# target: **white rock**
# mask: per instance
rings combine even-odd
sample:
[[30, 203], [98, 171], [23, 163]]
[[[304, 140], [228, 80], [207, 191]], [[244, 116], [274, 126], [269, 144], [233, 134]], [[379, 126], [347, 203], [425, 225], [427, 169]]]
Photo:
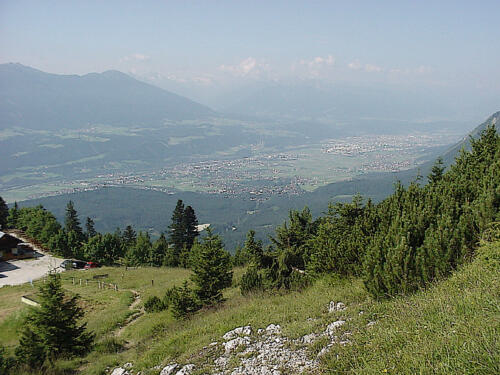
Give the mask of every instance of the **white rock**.
[[269, 334], [279, 334], [281, 333], [281, 329], [280, 325], [271, 324], [266, 327], [266, 332]]
[[174, 363], [175, 364], [170, 364], [163, 368], [161, 372], [160, 371], [160, 375], [170, 375], [174, 374], [174, 373], [178, 367], [178, 364]]
[[331, 323], [326, 327], [325, 334], [330, 335], [332, 335], [336, 330], [336, 329], [346, 323], [344, 322], [346, 321], [340, 320], [336, 321]]
[[320, 352], [319, 352], [317, 356], [318, 358], [324, 355], [329, 352], [330, 348], [330, 347], [327, 346], [327, 347], [322, 348]]
[[342, 311], [346, 309], [346, 307], [344, 303], [340, 302], [336, 303], [333, 301], [332, 301], [329, 303], [328, 310], [329, 313], [332, 313], [336, 311]]
[[127, 369], [132, 368], [133, 364], [129, 362], [123, 365], [123, 368]]
[[247, 325], [249, 326], [238, 327], [230, 331], [229, 331], [223, 335], [223, 339], [227, 341], [235, 338], [242, 335], [245, 336], [251, 335], [252, 331], [252, 330], [251, 326]]
[[188, 364], [184, 366], [183, 365], [182, 369], [177, 372], [176, 375], [188, 375], [192, 373], [195, 367], [195, 365], [193, 364]]
[[302, 343], [307, 344], [309, 344], [315, 342], [317, 339], [318, 335], [314, 333], [309, 334], [305, 335], [301, 338]]
[[129, 373], [126, 369], [119, 367], [117, 368], [116, 368], [112, 371], [111, 375], [129, 375]]
[[369, 321], [371, 322], [367, 323], [367, 327], [370, 327], [376, 324], [376, 321]]
[[233, 351], [240, 346], [245, 345], [245, 346], [249, 344], [250, 342], [249, 338], [248, 337], [240, 338], [242, 337], [238, 337], [234, 339], [227, 342], [223, 344], [225, 349], [225, 353], [227, 354]]

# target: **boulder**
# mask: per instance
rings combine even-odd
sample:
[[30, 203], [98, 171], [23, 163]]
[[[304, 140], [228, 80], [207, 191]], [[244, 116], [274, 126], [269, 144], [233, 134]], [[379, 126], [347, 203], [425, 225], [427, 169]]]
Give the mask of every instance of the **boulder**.
[[247, 325], [249, 326], [238, 327], [230, 331], [229, 331], [223, 335], [223, 339], [227, 341], [227, 340], [231, 340], [239, 336], [247, 336], [251, 335], [252, 331], [252, 330], [251, 326]]
[[161, 370], [160, 375], [170, 375], [174, 374], [174, 373], [179, 366], [178, 364], [174, 363], [175, 364], [170, 364], [166, 366]]

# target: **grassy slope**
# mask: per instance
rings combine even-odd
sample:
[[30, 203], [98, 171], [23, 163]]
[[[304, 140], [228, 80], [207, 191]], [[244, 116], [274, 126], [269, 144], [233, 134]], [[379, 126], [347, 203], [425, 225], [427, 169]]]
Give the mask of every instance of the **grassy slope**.
[[[132, 361], [135, 369], [146, 369], [175, 360], [181, 363], [197, 363], [199, 368], [208, 365], [213, 358], [199, 355], [203, 347], [214, 341], [218, 341], [225, 332], [235, 327], [250, 324], [255, 328], [264, 327], [271, 323], [281, 324], [285, 335], [294, 338], [312, 332], [322, 332], [327, 324], [339, 318], [348, 320], [341, 330], [352, 332], [352, 345], [334, 347], [323, 360], [324, 373], [350, 373], [354, 374], [389, 373], [432, 373], [445, 374], [454, 373], [487, 374], [500, 372], [500, 346], [498, 338], [500, 331], [500, 242], [482, 246], [475, 261], [465, 266], [448, 279], [427, 290], [408, 297], [401, 297], [385, 301], [373, 301], [366, 292], [360, 280], [321, 279], [305, 291], [285, 294], [241, 296], [237, 288], [227, 289], [225, 303], [221, 308], [200, 312], [187, 321], [174, 321], [168, 311], [143, 315], [126, 328], [115, 341], [126, 346], [118, 355], [103, 344], [116, 332], [116, 328], [130, 313], [131, 293], [127, 291], [96, 293], [95, 287], [72, 285], [70, 281], [71, 273], [65, 273], [65, 288], [80, 293], [87, 306], [94, 306], [87, 318], [101, 345], [84, 359], [58, 363], [60, 368], [79, 368], [83, 373], [100, 374], [108, 367]], [[162, 295], [165, 288], [188, 277], [188, 271], [182, 270], [144, 268], [127, 271], [121, 281], [122, 269], [91, 270], [95, 273], [109, 273], [110, 280], [140, 293], [145, 301], [147, 295]], [[15, 302], [28, 286], [0, 288], [0, 339], [11, 347], [15, 342], [14, 332], [6, 327], [14, 326], [20, 313]], [[325, 309], [330, 300], [341, 301], [348, 305], [345, 311], [328, 314]], [[320, 341], [310, 347], [312, 355], [320, 351], [325, 342]], [[235, 271], [236, 279], [240, 277], [242, 270]], [[154, 275], [155, 285], [151, 287], [151, 279]], [[366, 324], [376, 321], [371, 327]], [[147, 373], [158, 373], [150, 369]]]

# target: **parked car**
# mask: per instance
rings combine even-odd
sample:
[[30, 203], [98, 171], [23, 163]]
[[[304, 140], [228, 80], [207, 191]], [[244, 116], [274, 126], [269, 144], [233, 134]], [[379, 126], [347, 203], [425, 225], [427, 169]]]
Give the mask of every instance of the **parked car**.
[[79, 260], [72, 260], [72, 267], [76, 269], [82, 269], [86, 266], [87, 262]]
[[97, 263], [93, 262], [87, 262], [84, 267], [84, 269], [98, 268], [100, 266]]
[[60, 268], [66, 269], [70, 269], [73, 268], [73, 260], [67, 259], [65, 260], [61, 263]]

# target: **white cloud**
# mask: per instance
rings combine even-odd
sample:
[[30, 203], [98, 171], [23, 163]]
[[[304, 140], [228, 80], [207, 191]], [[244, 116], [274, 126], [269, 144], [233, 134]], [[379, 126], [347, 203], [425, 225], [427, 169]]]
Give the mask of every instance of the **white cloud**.
[[327, 55], [329, 56], [323, 57], [319, 56], [315, 57], [311, 60], [300, 60], [299, 64], [308, 66], [310, 68], [318, 68], [324, 66], [333, 66], [335, 63], [335, 58], [331, 55]]
[[239, 64], [235, 65], [220, 65], [219, 70], [230, 73], [235, 76], [245, 77], [251, 74], [253, 75], [258, 74], [269, 69], [269, 65], [258, 61], [252, 57], [248, 57], [240, 62]]
[[317, 78], [329, 73], [334, 66], [336, 61], [335, 57], [331, 55], [324, 56], [326, 57], [317, 56], [309, 60], [302, 59], [297, 62], [291, 63], [291, 71], [294, 75], [303, 77], [308, 78]]
[[354, 60], [354, 61], [348, 64], [348, 68], [352, 69], [353, 70], [360, 70], [362, 67], [361, 62], [360, 64], [359, 60]]
[[379, 66], [371, 64], [366, 64], [364, 68], [366, 72], [382, 72], [383, 70], [383, 68]]
[[150, 56], [144, 54], [138, 53], [134, 53], [134, 54], [126, 56], [120, 59], [121, 62], [138, 61], [148, 61], [151, 59]]
[[376, 72], [376, 73], [384, 71], [384, 68], [381, 67], [373, 64], [363, 64], [357, 59], [356, 59], [347, 65], [349, 69], [354, 70], [363, 70], [363, 71], [371, 73]]
[[390, 73], [395, 74], [402, 74], [406, 75], [413, 74], [427, 74], [432, 72], [432, 67], [422, 65], [415, 68], [403, 68], [405, 69], [399, 68], [394, 68], [389, 70]]

